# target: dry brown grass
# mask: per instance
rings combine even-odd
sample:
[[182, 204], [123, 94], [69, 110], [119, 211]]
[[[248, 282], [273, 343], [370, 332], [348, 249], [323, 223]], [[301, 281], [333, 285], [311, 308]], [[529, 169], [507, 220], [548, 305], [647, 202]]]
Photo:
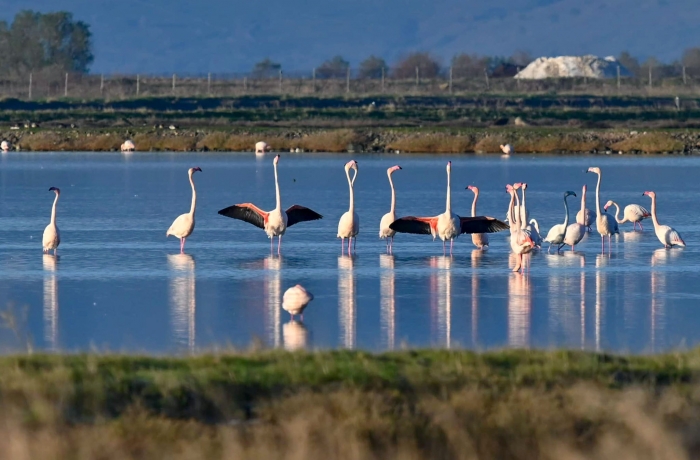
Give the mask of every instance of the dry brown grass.
[[[478, 141], [474, 147], [474, 151], [478, 153], [496, 153], [501, 152], [500, 145], [507, 143], [503, 138], [496, 136], [486, 136]], [[515, 146], [516, 152], [518, 151], [518, 146]]]
[[684, 149], [684, 144], [680, 141], [674, 138], [669, 134], [661, 132], [653, 132], [634, 136], [616, 143], [611, 146], [612, 150], [625, 152], [634, 151], [639, 151], [649, 153], [656, 153], [678, 151]]
[[387, 145], [387, 149], [394, 150], [398, 150], [402, 152], [417, 153], [465, 153], [474, 151], [474, 145], [472, 139], [468, 136], [448, 134], [434, 134], [430, 134], [412, 135], [407, 137], [401, 138]]
[[82, 151], [106, 151], [119, 150], [122, 143], [125, 139], [121, 138], [120, 136], [107, 134], [97, 134], [99, 135], [83, 136], [79, 136], [73, 139], [71, 143], [71, 150]]
[[544, 137], [528, 140], [520, 140], [515, 147], [516, 152], [535, 153], [575, 152], [585, 152], [593, 150], [597, 150], [605, 148], [601, 141], [584, 140], [570, 135], [548, 135]]
[[69, 143], [68, 139], [64, 136], [54, 133], [38, 132], [40, 133], [33, 133], [28, 135], [24, 135], [19, 143], [21, 150], [40, 151], [56, 151], [65, 150], [65, 148]]

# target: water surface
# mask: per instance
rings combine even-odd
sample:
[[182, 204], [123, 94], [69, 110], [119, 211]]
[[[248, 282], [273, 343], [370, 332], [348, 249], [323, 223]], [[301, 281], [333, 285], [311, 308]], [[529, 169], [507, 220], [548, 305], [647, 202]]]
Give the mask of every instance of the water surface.
[[[361, 169], [356, 183], [356, 205], [362, 223], [355, 257], [341, 256], [336, 232], [338, 219], [348, 206], [348, 188], [343, 167], [351, 155], [283, 154], [279, 167], [283, 207], [301, 203], [324, 215], [324, 220], [292, 226], [283, 239], [282, 256], [272, 255], [265, 233], [249, 224], [217, 215], [217, 210], [235, 203], [252, 202], [266, 210], [275, 206], [272, 154], [262, 158], [249, 154], [195, 154], [13, 153], [0, 157], [0, 304], [6, 328], [0, 329], [0, 350], [6, 352], [27, 348], [76, 351], [89, 349], [157, 353], [178, 353], [224, 347], [245, 347], [258, 339], [271, 346], [381, 350], [403, 347], [464, 347], [482, 350], [509, 346], [547, 348], [560, 347], [631, 352], [654, 352], [694, 346], [700, 342], [700, 269], [696, 180], [700, 173], [700, 158], [669, 156], [519, 156], [514, 157], [371, 155], [356, 156]], [[533, 255], [529, 277], [510, 273], [508, 231], [492, 235], [488, 252], [475, 250], [468, 235], [457, 239], [453, 257], [442, 256], [442, 245], [428, 236], [398, 235], [390, 257], [377, 236], [380, 217], [389, 210], [390, 192], [385, 169], [397, 163], [404, 168], [394, 174], [399, 215], [435, 215], [445, 210], [445, 161], [453, 160], [452, 211], [469, 216], [472, 194], [463, 188], [470, 184], [480, 186], [479, 213], [503, 218], [509, 200], [503, 185], [517, 181], [527, 181], [530, 216], [539, 220], [543, 233], [564, 219], [563, 192], [589, 185], [588, 207], [595, 208], [595, 175], [583, 173], [589, 165], [603, 169], [602, 199], [650, 206], [642, 191], [657, 191], [660, 220], [677, 228], [689, 246], [685, 249], [663, 250], [647, 222], [644, 233], [633, 232], [627, 223], [612, 244], [612, 255], [601, 254], [598, 234], [587, 237], [574, 253]], [[198, 193], [197, 227], [181, 256], [176, 238], [165, 239], [165, 231], [176, 216], [189, 210], [191, 194], [186, 169], [199, 165], [204, 172], [195, 174]], [[302, 322], [292, 322], [280, 308], [283, 291], [299, 282], [316, 295]], [[58, 259], [41, 253], [41, 235], [49, 219], [53, 196], [50, 185], [62, 188], [57, 217], [62, 236]], [[571, 198], [572, 215], [580, 207], [579, 198]]]

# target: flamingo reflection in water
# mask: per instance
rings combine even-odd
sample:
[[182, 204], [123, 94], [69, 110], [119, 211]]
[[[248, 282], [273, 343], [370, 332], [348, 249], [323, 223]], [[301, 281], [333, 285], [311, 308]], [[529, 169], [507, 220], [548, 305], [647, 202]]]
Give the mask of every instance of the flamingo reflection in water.
[[380, 254], [379, 259], [381, 272], [380, 273], [380, 319], [381, 329], [384, 335], [384, 348], [392, 350], [395, 346], [395, 336], [396, 332], [395, 325], [395, 317], [396, 313], [395, 304], [395, 260], [393, 255], [389, 254]]
[[308, 338], [308, 330], [302, 321], [291, 320], [282, 326], [282, 331], [284, 348], [289, 351], [301, 350], [307, 348]]
[[280, 346], [281, 299], [282, 296], [281, 279], [282, 256], [271, 255], [263, 259], [263, 266], [265, 273], [263, 283], [263, 294], [265, 309], [265, 328], [269, 343], [276, 348]]
[[663, 267], [680, 254], [678, 251], [669, 251], [664, 248], [653, 251], [651, 258], [651, 344], [652, 352], [656, 351], [657, 332], [665, 330], [666, 303], [667, 287], [667, 274]]
[[[510, 347], [524, 348], [530, 346], [531, 309], [532, 305], [530, 277], [513, 274], [508, 279], [508, 343]], [[517, 263], [515, 254], [509, 254], [513, 264]]]
[[338, 257], [338, 287], [339, 309], [339, 325], [341, 330], [342, 338], [341, 345], [345, 348], [351, 349], [355, 348], [356, 343], [356, 282], [354, 274], [354, 256], [342, 255]]
[[49, 349], [53, 351], [57, 351], [59, 305], [58, 298], [58, 287], [56, 271], [57, 267], [58, 257], [54, 255], [44, 254], [43, 259], [44, 278], [43, 283], [43, 306], [44, 328], [44, 336], [45, 340], [49, 345]]
[[169, 267], [171, 271], [170, 286], [170, 302], [173, 336], [179, 347], [185, 345], [190, 352], [194, 352], [195, 348], [196, 332], [196, 293], [195, 270], [195, 259], [189, 254], [169, 254], [167, 258]]
[[449, 349], [451, 346], [451, 324], [452, 302], [452, 270], [453, 260], [452, 256], [432, 256], [430, 260], [431, 273], [430, 278], [430, 285], [432, 309], [432, 314], [437, 324], [437, 343], [442, 344]]

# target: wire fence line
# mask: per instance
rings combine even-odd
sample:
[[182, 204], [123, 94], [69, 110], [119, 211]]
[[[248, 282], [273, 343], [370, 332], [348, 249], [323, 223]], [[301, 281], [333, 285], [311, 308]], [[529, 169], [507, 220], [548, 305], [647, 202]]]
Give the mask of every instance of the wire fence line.
[[540, 94], [671, 97], [700, 95], [700, 69], [683, 68], [682, 76], [655, 76], [651, 71], [647, 77], [587, 78], [554, 78], [535, 80], [516, 79], [511, 76], [493, 76], [485, 72], [457, 72], [450, 68], [445, 74], [422, 76], [418, 67], [414, 76], [401, 78], [388, 71], [373, 77], [364, 77], [358, 70], [350, 69], [341, 74], [318, 76], [315, 71], [306, 73], [296, 72], [262, 76], [251, 73], [142, 75], [96, 74], [69, 73], [58, 75], [31, 74], [25, 77], [0, 77], [0, 98], [14, 98], [22, 100], [41, 100], [67, 98], [92, 99], [129, 99], [145, 97], [236, 97], [248, 95], [329, 96], [353, 95], [357, 96], [383, 94], [400, 96], [466, 94], [490, 93], [495, 94], [534, 95]]

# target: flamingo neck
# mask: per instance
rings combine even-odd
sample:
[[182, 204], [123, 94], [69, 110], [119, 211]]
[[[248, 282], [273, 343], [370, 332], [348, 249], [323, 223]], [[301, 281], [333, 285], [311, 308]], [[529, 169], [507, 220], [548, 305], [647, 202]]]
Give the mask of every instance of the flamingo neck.
[[652, 195], [651, 200], [651, 213], [652, 221], [654, 225], [655, 228], [659, 226], [658, 219], [657, 221], [656, 204], [656, 197]]
[[614, 202], [611, 203], [616, 207], [615, 219], [619, 225], [620, 224], [625, 223], [627, 219], [625, 218], [621, 220], [619, 217], [620, 208], [618, 204]]
[[275, 163], [273, 164], [274, 170], [275, 183], [276, 195], [276, 209], [277, 211], [281, 211], [281, 199], [279, 186], [278, 179], [277, 164]]
[[56, 212], [57, 204], [59, 197], [59, 193], [56, 193], [52, 208], [50, 223], [55, 225], [56, 221]]
[[584, 188], [582, 192], [581, 205], [581, 212], [584, 213], [585, 213], [586, 200], [586, 189]]
[[602, 177], [602, 173], [598, 171], [598, 178], [596, 188], [596, 210], [598, 218], [600, 218], [601, 214], [600, 201], [599, 194]]
[[564, 228], [568, 227], [569, 217], [569, 210], [567, 200], [568, 196], [567, 194], [564, 198], [565, 214]]
[[349, 170], [350, 169], [346, 169], [346, 174], [349, 186], [349, 212], [354, 212], [354, 192], [353, 187], [354, 181], [357, 175], [356, 171], [354, 175], [352, 180], [351, 182]]
[[522, 206], [519, 210], [520, 217], [521, 223], [521, 228], [525, 228], [528, 224], [527, 220], [526, 201], [526, 189], [522, 187], [522, 198], [523, 196]]
[[476, 215], [476, 208], [479, 192], [475, 192], [475, 193], [472, 205], [471, 212], [472, 217], [475, 217]]
[[451, 213], [451, 171], [447, 171], [447, 184], [446, 205], [446, 213], [449, 214]]
[[514, 204], [515, 196], [516, 192], [511, 191], [510, 194], [511, 196], [508, 211], [508, 215], [512, 229], [517, 227], [517, 223], [515, 217], [514, 208]]
[[395, 214], [396, 199], [395, 190], [393, 182], [391, 173], [388, 173], [388, 178], [390, 183], [391, 189], [391, 206], [390, 213]]
[[516, 228], [521, 228], [521, 213], [522, 209], [520, 206], [520, 201], [519, 196], [517, 192], [517, 190], [514, 191], [515, 197], [516, 205], [518, 209], [517, 213], [513, 211], [514, 219], [513, 221], [516, 226]]
[[190, 213], [192, 215], [194, 215], [196, 207], [196, 191], [193, 179], [193, 173], [189, 173], [189, 180], [191, 185], [192, 191], [192, 197]]

